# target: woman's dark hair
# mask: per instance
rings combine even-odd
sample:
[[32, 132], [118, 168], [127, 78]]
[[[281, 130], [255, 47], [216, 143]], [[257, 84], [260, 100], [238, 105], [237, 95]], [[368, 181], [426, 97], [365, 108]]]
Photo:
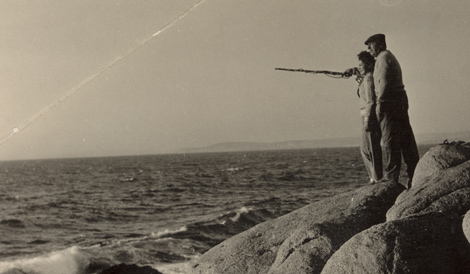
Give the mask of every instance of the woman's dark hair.
[[358, 54], [358, 59], [363, 62], [368, 73], [369, 72], [373, 72], [374, 70], [375, 63], [375, 59], [370, 53], [366, 51], [363, 51]]

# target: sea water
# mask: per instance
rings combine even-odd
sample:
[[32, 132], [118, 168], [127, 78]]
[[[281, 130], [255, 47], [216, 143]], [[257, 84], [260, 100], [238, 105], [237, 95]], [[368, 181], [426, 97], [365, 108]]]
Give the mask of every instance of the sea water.
[[[313, 202], [366, 185], [368, 178], [357, 147], [317, 149], [219, 153], [183, 154], [97, 158], [63, 159], [0, 162], [0, 273], [88, 274], [97, 273], [104, 268], [121, 263], [153, 266], [164, 274], [175, 273], [187, 273], [192, 260], [220, 242], [257, 224], [280, 216]], [[419, 147], [423, 153], [428, 147]]]

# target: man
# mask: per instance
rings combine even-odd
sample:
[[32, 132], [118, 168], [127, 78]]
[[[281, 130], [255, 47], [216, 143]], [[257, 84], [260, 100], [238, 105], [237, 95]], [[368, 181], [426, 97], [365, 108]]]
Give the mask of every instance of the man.
[[[401, 166], [402, 154], [407, 167], [407, 176], [408, 174], [407, 188], [411, 188], [411, 183], [416, 166], [419, 160], [419, 156], [415, 139], [409, 120], [408, 111], [408, 100], [402, 79], [402, 73], [400, 65], [396, 57], [386, 48], [385, 34], [375, 34], [367, 39], [365, 42], [371, 55], [375, 57], [376, 61], [373, 75], [376, 95], [377, 99], [376, 110], [377, 117], [379, 121], [382, 133], [382, 147], [385, 153], [384, 172], [385, 181], [398, 182]], [[348, 69], [344, 74], [348, 76], [352, 75], [357, 69]]]

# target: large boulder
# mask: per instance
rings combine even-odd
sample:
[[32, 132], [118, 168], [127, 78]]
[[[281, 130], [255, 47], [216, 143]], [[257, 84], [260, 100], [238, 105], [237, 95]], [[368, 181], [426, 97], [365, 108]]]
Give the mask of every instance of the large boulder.
[[417, 214], [421, 214], [431, 212], [450, 212], [462, 215], [466, 213], [470, 208], [470, 144], [462, 142], [455, 142], [451, 143], [445, 143], [432, 148], [425, 154], [418, 164], [413, 181], [412, 188], [402, 193], [397, 199], [395, 204], [387, 213], [387, 221], [394, 220]]
[[457, 142], [445, 142], [437, 146], [431, 148], [420, 160], [415, 170], [413, 182], [413, 187], [426, 183], [428, 179], [437, 175], [441, 172], [448, 169], [459, 165], [469, 160], [470, 160], [470, 144], [462, 141]]
[[198, 261], [193, 265], [193, 273], [209, 274], [217, 273], [319, 273], [327, 259], [347, 240], [355, 234], [375, 224], [385, 221], [385, 213], [395, 200], [399, 193], [404, 190], [403, 186], [396, 184], [379, 184], [370, 185], [314, 203], [278, 218], [258, 225], [229, 239], [214, 247], [200, 257]]
[[376, 273], [404, 274], [409, 273], [436, 273], [457, 274], [470, 273], [469, 254], [469, 248], [461, 229], [461, 219], [459, 215], [444, 213], [430, 213], [388, 222], [377, 225], [356, 235], [348, 241], [329, 259], [321, 274], [353, 273], [357, 274]]
[[346, 241], [356, 234], [378, 223], [385, 221], [384, 217], [385, 213], [393, 203], [394, 198], [405, 189], [400, 185], [392, 185], [380, 184], [380, 185], [365, 187], [352, 198], [349, 209], [341, 214], [335, 216], [330, 220], [324, 222], [311, 224], [307, 226], [302, 226], [294, 231], [283, 243], [280, 247], [275, 261], [271, 267], [269, 274], [300, 273], [320, 273], [324, 265], [331, 255]]

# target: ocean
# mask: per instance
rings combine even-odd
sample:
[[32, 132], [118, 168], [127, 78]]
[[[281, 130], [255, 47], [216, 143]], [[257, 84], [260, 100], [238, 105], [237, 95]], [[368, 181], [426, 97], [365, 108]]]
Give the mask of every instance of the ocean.
[[[134, 156], [99, 158], [56, 159], [0, 162], [0, 273], [61, 274], [92, 274], [110, 266], [122, 263], [150, 266], [165, 274], [178, 273], [188, 273], [191, 261], [222, 241], [255, 225], [280, 216], [313, 202], [360, 187], [369, 182], [358, 147], [291, 150]], [[421, 155], [429, 149], [429, 146], [420, 146]]]

